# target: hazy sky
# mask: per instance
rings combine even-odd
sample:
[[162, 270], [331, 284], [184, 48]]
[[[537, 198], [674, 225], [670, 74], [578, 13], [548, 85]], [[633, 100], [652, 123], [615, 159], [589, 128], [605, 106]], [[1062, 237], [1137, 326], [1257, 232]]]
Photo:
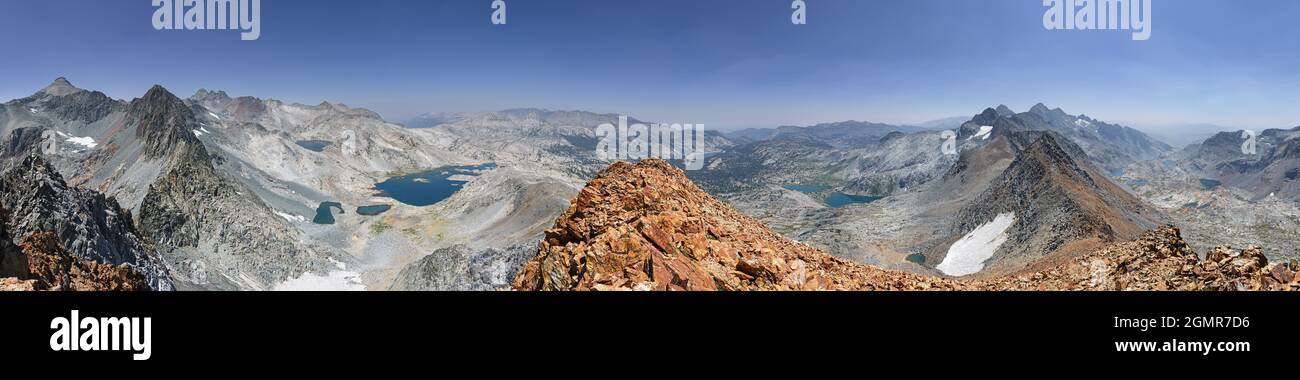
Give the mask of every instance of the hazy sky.
[[1300, 126], [1300, 0], [1154, 0], [1152, 35], [1149, 41], [1132, 41], [1128, 31], [1048, 31], [1041, 26], [1045, 9], [1039, 0], [808, 0], [809, 25], [790, 25], [791, 0], [656, 0], [652, 1], [508, 0], [508, 26], [490, 26], [491, 0], [263, 0], [261, 39], [242, 42], [235, 31], [156, 31], [150, 21], [154, 9], [148, 0], [80, 1], [8, 0], [0, 2], [0, 34], [6, 37], [0, 61], [0, 100], [27, 96], [61, 75], [78, 85], [130, 100], [157, 82], [186, 97], [199, 88], [312, 104], [327, 100], [374, 109], [395, 122], [430, 111], [476, 111], [529, 107], [621, 113], [652, 121], [702, 123], [718, 129], [859, 119], [902, 124], [975, 113], [1002, 102], [1021, 112], [1037, 102], [1106, 120], [1144, 126], [1186, 123], [1208, 123], [1251, 128]]

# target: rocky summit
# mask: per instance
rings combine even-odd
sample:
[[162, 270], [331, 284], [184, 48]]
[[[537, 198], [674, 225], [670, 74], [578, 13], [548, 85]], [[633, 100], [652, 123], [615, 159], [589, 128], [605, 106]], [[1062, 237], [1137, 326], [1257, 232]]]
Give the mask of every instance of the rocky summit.
[[1177, 227], [1160, 227], [1144, 234], [1135, 240], [1114, 244], [1041, 271], [1027, 271], [994, 278], [954, 280], [887, 270], [834, 258], [817, 249], [786, 238], [701, 191], [674, 166], [659, 160], [646, 160], [634, 165], [620, 162], [601, 172], [582, 190], [540, 244], [538, 255], [524, 266], [512, 285], [517, 290], [675, 290], [698, 291], [723, 290], [1274, 290], [1300, 290], [1300, 263], [1269, 263], [1256, 247], [1238, 251], [1225, 247], [1215, 248], [1203, 260], [1184, 242]]
[[685, 177], [681, 170], [662, 160], [645, 160], [635, 165], [619, 162], [597, 175], [578, 195], [541, 242], [538, 256], [526, 264], [514, 282], [514, 289], [523, 290], [870, 290], [957, 289], [965, 286], [956, 282], [855, 264], [827, 255], [816, 249], [784, 237], [708, 195]]

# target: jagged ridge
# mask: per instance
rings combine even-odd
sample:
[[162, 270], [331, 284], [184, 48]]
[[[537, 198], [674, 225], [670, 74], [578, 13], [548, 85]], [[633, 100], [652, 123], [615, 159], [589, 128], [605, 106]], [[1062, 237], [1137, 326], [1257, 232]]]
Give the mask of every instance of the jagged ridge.
[[38, 155], [30, 154], [0, 176], [0, 195], [4, 195], [0, 206], [11, 211], [5, 221], [13, 236], [9, 239], [22, 238], [32, 234], [51, 232], [50, 236], [56, 238], [60, 249], [66, 248], [76, 259], [111, 265], [130, 265], [146, 277], [150, 288], [167, 291], [173, 288], [169, 273], [151, 243], [135, 229], [130, 212], [120, 207], [115, 200], [95, 191], [68, 186], [55, 170]]

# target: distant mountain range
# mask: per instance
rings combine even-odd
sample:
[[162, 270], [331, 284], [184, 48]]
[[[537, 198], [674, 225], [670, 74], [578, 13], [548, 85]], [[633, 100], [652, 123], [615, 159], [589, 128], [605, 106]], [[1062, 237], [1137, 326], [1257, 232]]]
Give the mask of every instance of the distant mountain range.
[[[58, 290], [173, 290], [376, 289], [415, 290], [574, 289], [1022, 289], [1006, 276], [1076, 268], [1081, 258], [1148, 257], [1148, 242], [1180, 244], [1178, 230], [1156, 228], [1173, 220], [1198, 221], [1202, 192], [1173, 186], [1200, 178], [1220, 180], [1225, 188], [1252, 194], [1244, 203], [1296, 198], [1300, 129], [1263, 131], [1257, 155], [1240, 156], [1240, 137], [1225, 132], [1179, 151], [1134, 129], [1039, 104], [1022, 114], [1000, 105], [970, 117], [906, 126], [854, 121], [705, 134], [706, 168], [686, 173], [663, 161], [615, 164], [596, 156], [596, 126], [619, 121], [618, 114], [524, 108], [492, 112], [426, 115], [403, 126], [388, 122], [375, 112], [336, 103], [305, 105], [203, 89], [184, 99], [157, 85], [133, 101], [117, 100], [59, 78], [33, 95], [3, 103], [0, 114], [0, 287]], [[444, 174], [450, 194], [427, 206], [406, 204], [377, 184], [418, 174], [421, 180]], [[1139, 288], [1232, 287], [1244, 278], [1177, 275], [1181, 282], [1158, 285], [1144, 278]], [[1136, 180], [1171, 182], [1168, 201], [1138, 190]], [[1259, 266], [1238, 270], [1271, 287], [1285, 283]], [[1071, 277], [1057, 273], [1041, 282], [1065, 290]], [[1197, 199], [1197, 209], [1174, 209], [1188, 198]], [[1197, 241], [1217, 238], [1196, 224]], [[1290, 209], [1273, 204], [1278, 220], [1285, 220]], [[1199, 266], [1193, 255], [1173, 258]], [[1089, 288], [1125, 288], [1108, 283]]]
[[900, 126], [877, 123], [854, 121], [819, 124], [807, 127], [791, 126], [784, 126], [767, 129], [746, 129], [724, 133], [727, 138], [740, 143], [750, 143], [781, 139], [790, 140], [797, 139], [815, 143], [821, 143], [838, 147], [856, 147], [875, 143], [882, 137], [892, 132], [919, 132], [920, 128], [908, 126]]
[[1244, 131], [1221, 132], [1201, 143], [1190, 145], [1174, 156], [1176, 164], [1184, 170], [1201, 178], [1213, 179], [1225, 185], [1249, 191], [1255, 198], [1277, 197], [1293, 200], [1300, 199], [1300, 127], [1288, 129], [1268, 129], [1255, 136], [1255, 150], [1253, 154], [1244, 150], [1247, 139]]

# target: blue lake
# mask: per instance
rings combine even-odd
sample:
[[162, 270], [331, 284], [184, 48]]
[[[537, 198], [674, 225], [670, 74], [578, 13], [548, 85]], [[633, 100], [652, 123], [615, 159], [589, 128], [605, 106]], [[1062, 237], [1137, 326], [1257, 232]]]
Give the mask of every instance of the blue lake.
[[313, 223], [318, 224], [335, 224], [335, 218], [332, 212], [336, 207], [339, 213], [343, 215], [344, 211], [341, 204], [337, 202], [328, 202], [322, 202], [317, 208]]
[[882, 198], [883, 197], [867, 196], [853, 195], [837, 192], [828, 195], [825, 201], [826, 204], [834, 208], [838, 208], [853, 204], [861, 204], [873, 202]]
[[1200, 183], [1203, 188], [1207, 190], [1212, 190], [1222, 185], [1220, 181], [1213, 179], [1200, 179]]
[[915, 254], [908, 255], [906, 258], [907, 261], [912, 262], [919, 265], [924, 265], [926, 260], [925, 256], [918, 253], [913, 253]]
[[316, 152], [321, 152], [327, 147], [333, 143], [329, 141], [319, 140], [303, 140], [301, 141], [296, 141], [295, 143], [300, 146], [306, 149]]
[[360, 215], [368, 216], [372, 216], [379, 215], [391, 209], [391, 205], [382, 204], [378, 205], [362, 206], [357, 208], [356, 212]]
[[489, 163], [484, 165], [447, 167], [401, 176], [393, 177], [375, 185], [376, 189], [380, 190], [382, 196], [388, 197], [404, 204], [420, 207], [432, 205], [449, 197], [461, 189], [467, 181], [449, 179], [456, 175], [467, 176], [476, 176], [482, 172], [496, 168], [495, 164]]
[[[832, 192], [824, 199], [824, 203], [834, 208], [838, 208], [853, 204], [869, 203], [880, 199], [884, 197], [853, 195], [838, 192]], [[801, 184], [799, 185], [791, 185], [783, 186], [785, 189], [808, 194], [813, 194], [822, 193], [828, 191], [831, 187], [817, 184]]]

